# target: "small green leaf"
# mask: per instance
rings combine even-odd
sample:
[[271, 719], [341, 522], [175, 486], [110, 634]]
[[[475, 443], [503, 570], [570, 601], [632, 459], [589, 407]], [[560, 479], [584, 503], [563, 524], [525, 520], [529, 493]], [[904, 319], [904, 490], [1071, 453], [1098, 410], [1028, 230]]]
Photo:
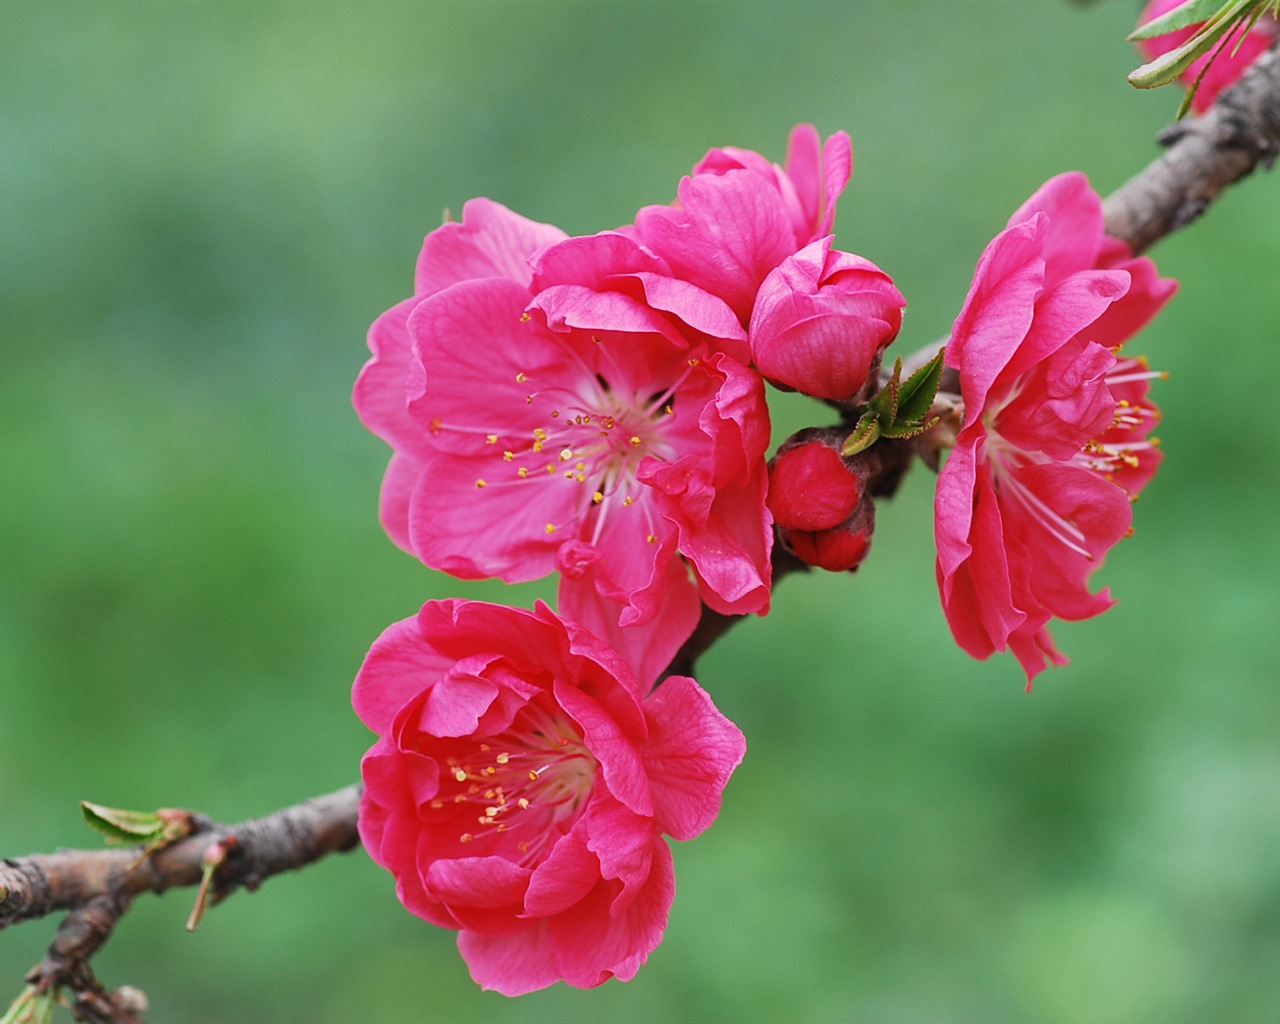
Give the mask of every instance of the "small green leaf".
[[1247, 15], [1248, 7], [1257, 0], [1233, 0], [1224, 6], [1189, 39], [1179, 46], [1143, 65], [1128, 75], [1128, 81], [1137, 88], [1154, 88], [1172, 82], [1196, 60], [1208, 52], [1242, 17]]
[[902, 366], [900, 357], [895, 363], [890, 379], [868, 405], [869, 409], [874, 410], [884, 424], [892, 423], [897, 414], [899, 394], [899, 382]]
[[169, 844], [192, 833], [194, 826], [190, 812], [165, 808], [154, 812], [142, 812], [107, 807], [82, 800], [81, 807], [84, 818], [91, 826], [106, 836], [108, 842], [146, 844], [144, 855]]
[[1137, 41], [1156, 37], [1173, 32], [1191, 25], [1207, 21], [1222, 8], [1228, 5], [1222, 0], [1186, 0], [1186, 2], [1158, 17], [1138, 27], [1126, 37], [1130, 41]]
[[102, 806], [83, 800], [81, 804], [83, 817], [90, 825], [107, 836], [109, 841], [134, 843], [148, 841], [157, 835], [165, 826], [158, 813], [133, 811]]
[[927, 416], [937, 394], [942, 374], [945, 347], [930, 361], [919, 368], [901, 385], [898, 395], [898, 406], [893, 423], [894, 427], [910, 422], [921, 422]]
[[852, 456], [869, 448], [881, 435], [880, 417], [876, 410], [868, 409], [861, 417], [854, 429], [841, 445], [841, 454], [846, 457]]
[[904, 421], [897, 423], [882, 432], [883, 437], [899, 439], [914, 437], [926, 432], [939, 422], [940, 417], [930, 417], [927, 421], [923, 420]]
[[44, 993], [39, 992], [34, 986], [28, 984], [9, 1007], [7, 1011], [0, 1019], [0, 1024], [52, 1024], [54, 1009], [57, 999], [57, 988]]

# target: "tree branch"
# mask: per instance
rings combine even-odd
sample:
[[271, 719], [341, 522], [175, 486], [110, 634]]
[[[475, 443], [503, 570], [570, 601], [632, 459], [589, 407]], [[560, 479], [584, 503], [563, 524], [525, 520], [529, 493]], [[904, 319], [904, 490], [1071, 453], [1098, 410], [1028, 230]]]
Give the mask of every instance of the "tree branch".
[[1251, 173], [1261, 163], [1270, 170], [1280, 149], [1280, 45], [1263, 54], [1236, 85], [1221, 94], [1206, 114], [1177, 123], [1161, 133], [1160, 141], [1169, 147], [1167, 152], [1105, 200], [1104, 212], [1108, 233], [1127, 242], [1136, 254], [1144, 251], [1164, 236], [1195, 221], [1228, 186]]
[[140, 1019], [136, 994], [129, 989], [107, 994], [88, 968], [88, 959], [101, 947], [136, 895], [150, 891], [158, 894], [175, 887], [203, 885], [198, 900], [216, 903], [240, 888], [254, 889], [269, 876], [306, 866], [330, 853], [352, 850], [358, 843], [357, 815], [362, 786], [357, 784], [233, 826], [221, 825], [201, 815], [190, 815], [192, 833], [151, 853], [141, 846], [87, 850], [67, 850], [0, 861], [0, 929], [62, 910], [71, 910], [45, 957], [26, 978], [33, 992], [42, 995], [65, 987], [72, 995], [77, 1020], [122, 1024]]

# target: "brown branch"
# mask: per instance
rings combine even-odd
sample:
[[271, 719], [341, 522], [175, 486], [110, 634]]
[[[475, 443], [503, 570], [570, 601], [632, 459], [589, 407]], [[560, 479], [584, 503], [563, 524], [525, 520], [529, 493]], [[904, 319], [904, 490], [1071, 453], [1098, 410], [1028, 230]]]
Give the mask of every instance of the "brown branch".
[[128, 989], [106, 992], [93, 976], [87, 961], [103, 944], [135, 895], [200, 884], [209, 873], [211, 902], [216, 903], [240, 888], [252, 890], [272, 875], [303, 867], [331, 853], [347, 851], [358, 845], [357, 816], [361, 787], [357, 784], [242, 823], [226, 827], [200, 815], [190, 815], [193, 833], [151, 853], [141, 846], [87, 850], [67, 850], [0, 861], [0, 929], [63, 910], [70, 911], [43, 960], [26, 978], [36, 994], [66, 988], [72, 996], [76, 1020], [122, 1024], [140, 1020], [140, 994]]
[[1161, 133], [1160, 140], [1170, 148], [1163, 155], [1105, 200], [1104, 211], [1108, 233], [1127, 242], [1136, 254], [1144, 251], [1164, 236], [1195, 221], [1227, 187], [1251, 173], [1260, 163], [1270, 170], [1280, 149], [1280, 47], [1275, 46], [1260, 57], [1238, 83], [1220, 95], [1207, 113], [1172, 126]]

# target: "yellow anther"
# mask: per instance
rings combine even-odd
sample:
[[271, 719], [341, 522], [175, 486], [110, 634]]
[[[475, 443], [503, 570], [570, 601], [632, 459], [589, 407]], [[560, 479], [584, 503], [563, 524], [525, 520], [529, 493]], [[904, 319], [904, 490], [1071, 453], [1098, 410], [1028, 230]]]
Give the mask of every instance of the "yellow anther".
[[484, 769], [484, 773], [491, 776], [497, 774], [497, 767], [489, 766]]
[[575, 462], [575, 469], [579, 471], [585, 471], [585, 462], [581, 461]]
[[477, 489], [482, 489], [487, 486], [487, 482], [482, 478], [476, 480], [475, 485]]
[[573, 479], [577, 482], [585, 482], [586, 478], [585, 474], [579, 472], [573, 473]]
[[527, 375], [523, 372], [519, 372], [516, 376], [516, 381], [519, 383], [523, 383], [528, 380]]
[[667, 415], [672, 415], [674, 412], [673, 406], [669, 403], [664, 406], [664, 413]]
[[547, 463], [545, 468], [548, 474], [554, 475], [556, 471], [555, 465], [551, 463]]
[[514, 452], [506, 449], [503, 453], [503, 457], [504, 461], [509, 462], [513, 461], [514, 457]]
[[498, 436], [495, 434], [487, 434], [486, 437], [486, 444], [496, 444], [498, 440]]
[[528, 474], [528, 470], [524, 467], [520, 467], [518, 470], [518, 476], [521, 478], [527, 478]]
[[527, 773], [530, 781], [536, 781], [538, 778], [538, 774], [536, 770], [531, 770]]
[[526, 311], [521, 314], [520, 321], [522, 323], [527, 322], [531, 319], [531, 315]]
[[546, 440], [547, 434], [543, 428], [535, 428], [533, 431], [533, 437], [537, 440]]
[[655, 535], [650, 534], [646, 538], [647, 543], [656, 543], [657, 539]]
[[640, 437], [635, 435], [632, 435], [629, 440], [629, 444], [634, 447], [638, 447], [642, 444]]
[[550, 523], [547, 523], [544, 528], [545, 532], [548, 534], [554, 533], [556, 528], [554, 524]]
[[500, 808], [496, 806], [490, 806], [485, 809], [485, 815], [490, 818], [496, 817], [500, 810]]
[[505, 765], [509, 762], [509, 754], [505, 752], [497, 754], [495, 759], [497, 763]]
[[521, 797], [517, 802], [521, 809], [528, 809], [530, 805], [528, 798]]
[[624, 506], [629, 506], [633, 504], [633, 498], [630, 496], [625, 496], [623, 502]]
[[598, 504], [604, 500], [604, 496], [603, 492], [597, 491], [593, 494], [593, 503]]
[[689, 366], [694, 367], [700, 365], [700, 360], [697, 358], [691, 358], [687, 361]]
[[535, 440], [533, 444], [532, 449], [534, 453], [540, 453], [543, 449], [545, 443], [541, 440]]

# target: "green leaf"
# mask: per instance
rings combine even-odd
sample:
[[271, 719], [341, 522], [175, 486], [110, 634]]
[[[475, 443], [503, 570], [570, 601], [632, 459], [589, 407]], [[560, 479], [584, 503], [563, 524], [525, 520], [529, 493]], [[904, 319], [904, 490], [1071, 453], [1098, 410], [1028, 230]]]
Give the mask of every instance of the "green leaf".
[[861, 417], [854, 429], [845, 440], [841, 447], [841, 454], [846, 457], [854, 455], [869, 448], [881, 435], [880, 417], [876, 410], [868, 409]]
[[102, 806], [83, 800], [81, 806], [83, 816], [89, 825], [106, 835], [109, 841], [134, 843], [148, 841], [163, 830], [163, 821], [157, 813], [133, 811]]
[[1250, 5], [1258, 0], [1231, 0], [1209, 20], [1205, 22], [1201, 29], [1183, 44], [1143, 65], [1128, 75], [1128, 81], [1137, 88], [1155, 88], [1172, 82], [1196, 60], [1208, 52], [1220, 38], [1232, 28], [1242, 16], [1246, 16]]
[[893, 423], [895, 427], [911, 422], [921, 422], [928, 415], [938, 391], [943, 369], [943, 361], [945, 347], [930, 361], [919, 368], [900, 386], [897, 398], [897, 408]]
[[925, 420], [904, 421], [899, 423], [895, 423], [891, 428], [885, 429], [882, 433], [883, 437], [899, 439], [914, 437], [924, 433], [938, 423], [941, 418], [935, 416]]
[[871, 401], [868, 405], [869, 409], [874, 410], [884, 424], [892, 423], [897, 414], [899, 395], [899, 380], [902, 366], [900, 357], [895, 362], [890, 379], [883, 388]]
[[189, 813], [181, 810], [163, 809], [153, 812], [145, 812], [106, 807], [82, 800], [81, 805], [82, 813], [87, 823], [106, 836], [108, 842], [146, 844], [148, 853], [191, 834], [194, 824]]
[[1207, 21], [1222, 8], [1229, 5], [1223, 0], [1187, 0], [1183, 4], [1150, 21], [1139, 26], [1126, 38], [1131, 42], [1157, 37], [1189, 26]]

